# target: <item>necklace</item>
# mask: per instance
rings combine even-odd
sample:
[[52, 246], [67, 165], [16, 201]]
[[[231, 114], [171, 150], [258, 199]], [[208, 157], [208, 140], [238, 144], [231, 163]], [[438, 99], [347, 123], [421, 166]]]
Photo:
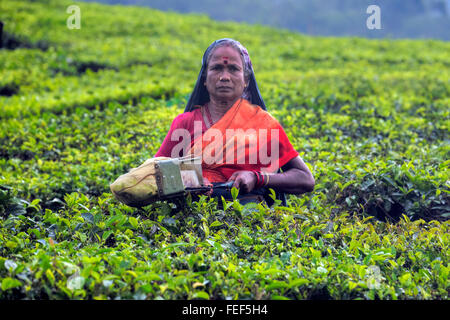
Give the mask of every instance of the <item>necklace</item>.
[[210, 122], [210, 127], [214, 125], [214, 123], [212, 119], [211, 114], [209, 110], [209, 104], [207, 103], [205, 107], [206, 114], [209, 122]]

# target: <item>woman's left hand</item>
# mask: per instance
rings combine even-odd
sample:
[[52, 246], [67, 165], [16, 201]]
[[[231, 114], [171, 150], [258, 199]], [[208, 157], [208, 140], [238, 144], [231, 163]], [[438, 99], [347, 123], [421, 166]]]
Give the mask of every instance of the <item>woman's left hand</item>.
[[242, 190], [244, 193], [248, 193], [252, 191], [255, 187], [257, 180], [255, 173], [251, 171], [237, 171], [232, 174], [228, 180], [229, 181], [235, 180], [234, 181], [233, 187], [235, 187]]

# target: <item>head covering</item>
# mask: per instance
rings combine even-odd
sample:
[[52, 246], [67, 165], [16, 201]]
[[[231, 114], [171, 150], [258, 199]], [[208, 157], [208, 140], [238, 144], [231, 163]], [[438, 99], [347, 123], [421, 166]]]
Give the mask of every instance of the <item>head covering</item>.
[[251, 61], [247, 50], [241, 43], [233, 39], [228, 38], [224, 38], [215, 41], [208, 47], [203, 56], [202, 65], [196, 84], [187, 104], [184, 112], [192, 111], [195, 105], [203, 105], [210, 100], [209, 94], [204, 83], [206, 79], [207, 61], [210, 54], [217, 46], [226, 41], [226, 42], [231, 43], [238, 47], [244, 60], [245, 66], [249, 73], [248, 80], [249, 80], [248, 85], [245, 90], [242, 97], [248, 100], [252, 104], [259, 105], [263, 110], [267, 110], [265, 104], [262, 98], [257, 85]]

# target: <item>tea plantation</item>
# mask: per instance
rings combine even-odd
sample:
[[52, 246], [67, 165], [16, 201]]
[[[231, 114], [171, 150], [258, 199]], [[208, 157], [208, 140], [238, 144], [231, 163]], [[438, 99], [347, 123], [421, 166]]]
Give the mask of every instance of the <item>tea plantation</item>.
[[[447, 300], [449, 295], [450, 162], [449, 158], [450, 98], [450, 43], [431, 40], [371, 40], [356, 38], [311, 37], [273, 28], [234, 23], [216, 22], [204, 16], [166, 13], [146, 8], [101, 5], [92, 3], [45, 0], [35, 1], [1, 0], [0, 21], [4, 23], [0, 51], [0, 299], [426, 299]], [[293, 144], [316, 177], [316, 190], [300, 197], [289, 196], [288, 206], [242, 205], [236, 201], [224, 203], [224, 210], [217, 209], [217, 200], [204, 197], [195, 202], [188, 198], [184, 209], [162, 201], [137, 210], [119, 203], [111, 194], [108, 185], [120, 175], [155, 155], [174, 117], [182, 112], [197, 78], [203, 52], [213, 40], [225, 37], [236, 38], [249, 50], [259, 87], [270, 112], [281, 122]], [[74, 3], [81, 9], [81, 29], [69, 29], [67, 8]]]

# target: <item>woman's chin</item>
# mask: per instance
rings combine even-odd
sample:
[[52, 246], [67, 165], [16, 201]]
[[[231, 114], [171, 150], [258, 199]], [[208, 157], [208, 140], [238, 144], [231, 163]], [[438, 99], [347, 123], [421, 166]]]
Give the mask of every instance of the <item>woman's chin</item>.
[[236, 100], [241, 96], [237, 96], [234, 92], [223, 90], [225, 91], [222, 91], [216, 92], [215, 96], [216, 100], [222, 100], [229, 101], [231, 102]]

